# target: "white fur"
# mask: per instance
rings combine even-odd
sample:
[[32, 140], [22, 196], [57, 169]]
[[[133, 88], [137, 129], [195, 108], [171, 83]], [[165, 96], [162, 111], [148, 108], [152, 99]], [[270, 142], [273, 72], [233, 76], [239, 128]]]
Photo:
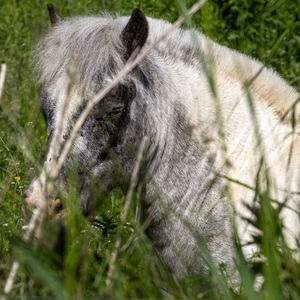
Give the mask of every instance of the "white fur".
[[[165, 140], [175, 139], [169, 132], [169, 123], [173, 116], [173, 102], [178, 101], [182, 104], [188, 113], [193, 130], [200, 143], [209, 138], [209, 148], [216, 152], [217, 166], [219, 173], [254, 188], [261, 155], [265, 157], [264, 170], [267, 170], [271, 183], [270, 196], [282, 203], [288, 197], [287, 205], [299, 212], [299, 197], [294, 193], [299, 191], [300, 138], [292, 132], [290, 124], [290, 112], [283, 122], [281, 119], [299, 97], [298, 93], [275, 72], [254, 59], [211, 41], [200, 33], [178, 29], [155, 48], [163, 53], [170, 45], [178, 47], [186, 45], [199, 48], [206, 62], [211, 61], [207, 66], [212, 70], [218, 96], [214, 98], [205, 72], [196, 55], [191, 64], [186, 63], [179, 58], [175, 62], [167, 53], [163, 60], [155, 51], [151, 54], [155, 57], [173, 84], [167, 98], [156, 108], [165, 115], [159, 113], [154, 117], [155, 128], [159, 128], [158, 139]], [[43, 47], [39, 54], [40, 59], [38, 64], [41, 70], [41, 81], [51, 83], [51, 97], [59, 102], [56, 116], [59, 121], [67, 78], [64, 75], [56, 73], [62, 65], [67, 66], [72, 55], [69, 51], [87, 51], [69, 38], [75, 29], [85, 35], [93, 30], [96, 25], [110, 24], [112, 31], [111, 40], [117, 39], [121, 30], [128, 21], [128, 17], [114, 18], [75, 18], [64, 25], [58, 26], [46, 39], [46, 43], [57, 45], [57, 51]], [[242, 202], [252, 203], [254, 191], [228, 180], [229, 195], [237, 214], [237, 227], [243, 243], [249, 242], [252, 229], [240, 216], [251, 217]], [[292, 249], [296, 247], [295, 237], [299, 238], [299, 216], [290, 209], [284, 208], [282, 212], [287, 240]], [[171, 26], [165, 21], [148, 18], [150, 28], [147, 43], [152, 43]], [[81, 101], [81, 93], [79, 88], [72, 91], [67, 120], [71, 120], [74, 112]], [[248, 87], [255, 113], [251, 112], [245, 86], [257, 75], [257, 77]], [[71, 45], [60, 50], [56, 38], [66, 39]], [[183, 216], [188, 216], [195, 204], [191, 202], [184, 206]], [[84, 147], [78, 138], [74, 146], [80, 149]], [[94, 67], [98, 63], [90, 62], [90, 73], [94, 72]], [[246, 255], [250, 256], [254, 248], [245, 248]], [[230, 161], [232, 167], [224, 166], [226, 158]], [[224, 142], [220, 137], [220, 128], [225, 134]], [[298, 107], [296, 106], [296, 122], [300, 115]], [[135, 114], [135, 107], [133, 106], [130, 114]], [[290, 163], [287, 161], [292, 148]], [[84, 78], [84, 83], [89, 82], [89, 78]], [[258, 136], [262, 138], [258, 146]], [[117, 59], [119, 67], [123, 64]], [[182, 203], [187, 203], [186, 199], [182, 199]], [[262, 181], [262, 187], [267, 186]], [[226, 146], [226, 151], [221, 147]]]
[[[254, 59], [218, 44], [197, 33], [198, 45], [204, 57], [209, 57], [212, 61], [213, 74], [217, 89], [217, 100], [213, 97], [205, 72], [199, 72], [201, 64], [196, 68], [177, 61], [173, 63], [162, 61], [170, 76], [175, 84], [174, 88], [181, 97], [180, 102], [184, 104], [190, 115], [190, 119], [200, 143], [208, 136], [211, 140], [210, 149], [217, 149], [219, 164], [219, 171], [228, 177], [255, 188], [256, 173], [258, 172], [261, 154], [265, 157], [265, 165], [271, 184], [270, 194], [272, 198], [282, 203], [286, 201], [286, 207], [282, 209], [281, 214], [285, 228], [284, 232], [288, 243], [291, 248], [296, 249], [296, 239], [299, 239], [300, 227], [299, 216], [300, 198], [296, 194], [300, 187], [299, 173], [300, 157], [300, 139], [297, 134], [292, 132], [291, 121], [291, 112], [287, 113], [300, 95], [275, 72]], [[251, 240], [251, 233], [256, 230], [240, 217], [252, 217], [242, 202], [253, 203], [254, 191], [243, 186], [229, 181], [228, 185], [232, 201], [237, 213], [237, 226], [243, 245]], [[169, 40], [176, 40], [176, 44], [193, 44], [195, 36], [189, 32], [181, 30], [170, 35], [167, 41], [159, 44], [158, 48], [164, 49], [167, 45]], [[150, 37], [153, 41], [164, 32], [169, 25], [163, 21], [150, 19]], [[225, 140], [220, 139], [216, 117], [216, 100], [219, 104], [224, 126]], [[255, 116], [251, 112], [245, 86], [256, 76], [258, 77], [247, 87], [255, 110]], [[256, 247], [244, 247], [246, 256], [251, 256]], [[224, 154], [231, 164], [231, 168], [224, 168]], [[258, 139], [254, 124], [257, 123], [258, 132], [261, 137], [261, 145], [258, 147]], [[189, 203], [183, 214], [187, 216], [194, 203]], [[300, 116], [298, 105], [295, 109], [296, 123]], [[227, 148], [226, 154], [220, 149], [224, 142]], [[162, 131], [169, 125], [160, 123], [160, 127]], [[292, 158], [288, 161], [290, 153]], [[286, 118], [281, 120], [286, 113]], [[266, 184], [261, 187], [266, 189]], [[296, 126], [296, 132], [300, 129]]]

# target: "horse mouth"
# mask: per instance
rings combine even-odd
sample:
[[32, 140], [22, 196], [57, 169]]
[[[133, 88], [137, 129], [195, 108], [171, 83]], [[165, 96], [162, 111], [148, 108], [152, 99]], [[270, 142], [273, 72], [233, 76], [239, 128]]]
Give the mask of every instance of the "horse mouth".
[[[61, 200], [58, 198], [50, 198], [52, 199], [48, 199], [45, 208], [50, 218], [55, 218], [55, 219], [65, 214]], [[25, 219], [29, 219], [28, 218], [33, 209], [38, 209], [36, 208], [41, 207], [41, 203], [36, 203], [32, 198], [28, 197], [26, 197], [23, 202], [22, 201], [21, 208], [22, 212]]]

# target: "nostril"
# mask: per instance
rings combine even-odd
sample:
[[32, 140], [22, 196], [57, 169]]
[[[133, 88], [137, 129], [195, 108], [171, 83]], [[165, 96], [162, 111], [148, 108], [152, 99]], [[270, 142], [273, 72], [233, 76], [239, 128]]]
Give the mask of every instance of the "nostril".
[[28, 187], [24, 192], [22, 196], [23, 196], [23, 199], [29, 198], [32, 193], [32, 188], [30, 187]]
[[32, 195], [33, 190], [33, 186], [34, 180], [27, 188], [24, 192], [22, 196], [23, 196], [23, 199], [30, 198], [31, 194]]
[[25, 204], [30, 205], [32, 204], [32, 198], [31, 200], [33, 190], [33, 186], [32, 184], [24, 191], [23, 196], [22, 194], [24, 201], [25, 199]]
[[[31, 200], [29, 194], [30, 196], [30, 192], [28, 188], [23, 194], [22, 197], [23, 195], [23, 199], [24, 199], [26, 204], [29, 205], [30, 205], [32, 201]], [[23, 204], [24, 206], [24, 203]]]
[[23, 196], [22, 194], [23, 199], [29, 198], [28, 197], [28, 190], [24, 191]]

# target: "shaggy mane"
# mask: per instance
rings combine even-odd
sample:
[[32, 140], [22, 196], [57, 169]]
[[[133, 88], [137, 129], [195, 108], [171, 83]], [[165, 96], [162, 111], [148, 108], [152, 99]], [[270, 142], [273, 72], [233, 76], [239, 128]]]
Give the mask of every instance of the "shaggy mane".
[[[65, 20], [50, 30], [48, 34], [36, 50], [38, 82], [50, 82], [59, 77], [73, 60], [78, 67], [81, 85], [85, 91], [94, 90], [97, 82], [121, 69], [125, 63], [122, 56], [123, 48], [120, 38], [121, 32], [130, 17], [113, 17], [106, 13], [99, 16], [91, 17], [78, 17]], [[258, 61], [229, 48], [217, 44], [207, 38], [203, 34], [188, 30], [177, 29], [168, 36], [166, 40], [160, 43], [150, 55], [158, 54], [173, 61], [181, 61], [186, 64], [199, 68], [201, 67], [197, 57], [194, 37], [197, 37], [200, 50], [207, 56], [211, 55], [215, 64], [215, 77], [221, 76], [238, 82], [242, 84], [249, 82], [261, 71], [249, 88], [250, 93], [257, 95], [260, 100], [265, 102], [278, 118], [283, 117], [299, 97], [298, 93], [291, 87], [275, 72]], [[163, 33], [168, 29], [171, 24], [163, 20], [147, 18], [150, 28], [147, 44], [152, 43]], [[300, 119], [300, 114], [296, 109], [296, 118]]]

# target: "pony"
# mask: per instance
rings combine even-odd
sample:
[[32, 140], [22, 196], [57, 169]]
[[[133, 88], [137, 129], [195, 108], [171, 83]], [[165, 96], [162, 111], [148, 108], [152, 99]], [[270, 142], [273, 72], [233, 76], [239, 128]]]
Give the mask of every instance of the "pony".
[[[65, 163], [56, 182], [66, 182], [66, 169], [71, 168], [79, 174], [78, 199], [84, 211], [88, 213], [94, 210], [89, 187], [96, 182], [107, 190], [124, 184], [133, 171], [140, 142], [144, 136], [149, 137], [143, 158], [144, 170], [139, 172], [139, 182], [144, 220], [147, 224], [146, 232], [172, 271], [180, 278], [207, 271], [208, 267], [203, 258], [203, 248], [199, 247], [198, 236], [203, 241], [215, 263], [226, 265], [230, 271], [234, 269], [235, 248], [233, 238], [233, 221], [243, 244], [244, 255], [249, 258], [257, 251], [252, 239], [257, 230], [247, 221], [254, 218], [250, 208], [258, 204], [254, 201], [256, 186], [268, 189], [272, 199], [276, 199], [275, 207], [281, 206], [280, 216], [283, 220], [285, 235], [290, 247], [295, 250], [299, 236], [299, 182], [300, 140], [296, 133], [299, 110], [296, 104], [299, 94], [274, 71], [252, 58], [214, 42], [199, 31], [176, 29], [163, 40], [114, 88], [94, 107], [81, 128], [74, 142], [70, 157]], [[61, 142], [65, 143], [76, 120], [88, 102], [120, 72], [133, 54], [154, 43], [172, 25], [164, 20], [145, 17], [139, 9], [135, 9], [130, 17], [113, 17], [107, 14], [98, 16], [63, 19], [58, 16], [53, 6], [48, 5], [52, 27], [36, 50], [40, 106], [47, 124], [47, 142], [50, 147], [64, 111]], [[53, 154], [50, 150], [44, 163], [43, 174], [33, 180], [25, 193], [25, 199], [33, 205], [39, 206], [40, 180], [51, 169]], [[69, 102], [65, 113], [64, 100], [67, 96]]]

